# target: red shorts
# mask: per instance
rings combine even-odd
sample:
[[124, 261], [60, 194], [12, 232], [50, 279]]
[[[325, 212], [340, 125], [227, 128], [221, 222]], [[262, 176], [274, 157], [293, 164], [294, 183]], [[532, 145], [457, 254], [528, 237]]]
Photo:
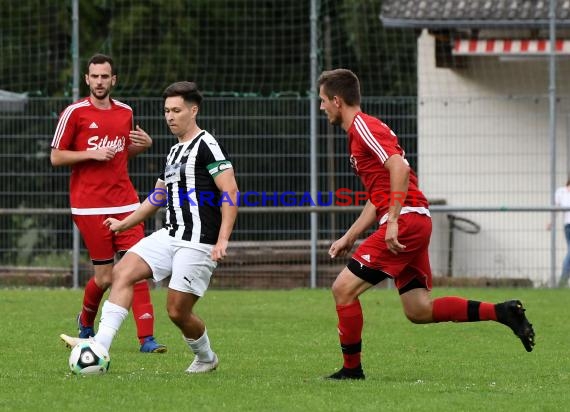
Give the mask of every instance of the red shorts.
[[432, 287], [432, 277], [428, 250], [432, 228], [431, 217], [416, 213], [407, 213], [400, 216], [398, 222], [398, 241], [407, 248], [396, 255], [389, 250], [385, 241], [386, 224], [381, 225], [378, 230], [366, 239], [357, 249], [351, 257], [363, 266], [375, 270], [381, 271], [393, 278], [398, 290], [404, 287], [415, 278], [430, 291]]
[[109, 230], [103, 223], [106, 218], [111, 217], [120, 220], [125, 218], [133, 212], [127, 212], [125, 213], [106, 215], [73, 215], [73, 220], [77, 226], [92, 260], [94, 264], [102, 264], [113, 263], [117, 252], [128, 250], [144, 237], [144, 225], [142, 222], [130, 229], [119, 233], [115, 233]]

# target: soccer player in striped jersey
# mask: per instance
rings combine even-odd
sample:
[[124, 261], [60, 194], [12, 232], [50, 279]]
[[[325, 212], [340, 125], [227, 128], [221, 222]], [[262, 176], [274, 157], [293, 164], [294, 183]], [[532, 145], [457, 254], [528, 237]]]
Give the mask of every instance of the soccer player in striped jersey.
[[378, 224], [377, 230], [360, 244], [332, 285], [338, 319], [338, 331], [344, 363], [342, 368], [327, 378], [334, 379], [365, 379], [361, 363], [361, 335], [363, 327], [363, 314], [359, 299], [362, 293], [387, 278], [393, 279], [398, 290], [405, 315], [412, 323], [496, 321], [510, 327], [529, 353], [534, 347], [534, 331], [527, 319], [521, 301], [514, 300], [496, 304], [450, 296], [433, 299], [430, 295], [432, 280], [428, 249], [432, 228], [428, 202], [418, 187], [418, 182], [406, 159], [395, 133], [379, 119], [362, 112], [359, 80], [354, 73], [344, 68], [322, 72], [318, 80], [321, 111], [325, 113], [330, 123], [341, 126], [348, 134], [348, 148], [353, 171], [361, 180], [369, 195], [369, 199], [360, 215], [344, 235], [332, 244], [329, 251], [331, 258], [341, 257], [349, 253], [358, 237], [374, 224]]
[[[133, 130], [133, 115], [131, 107], [110, 97], [110, 93], [117, 80], [112, 57], [96, 53], [88, 62], [85, 80], [91, 95], [70, 105], [62, 112], [52, 141], [51, 162], [53, 166], [71, 166], [70, 197], [72, 217], [80, 232], [94, 266], [94, 275], [85, 286], [82, 309], [78, 317], [79, 337], [84, 338], [94, 335], [94, 323], [103, 294], [111, 286], [113, 266], [116, 258], [121, 256], [131, 247], [144, 237], [144, 227], [142, 223], [120, 234], [112, 234], [103, 223], [108, 216], [124, 218], [138, 208], [140, 204], [137, 193], [128, 175], [128, 159], [148, 149], [152, 143], [151, 137], [137, 125]], [[141, 352], [162, 353], [167, 348], [154, 340], [154, 310], [151, 301], [147, 280], [135, 284], [133, 310]]]
[[[202, 100], [202, 96], [195, 83], [183, 81], [171, 84], [163, 93], [165, 120], [177, 140], [168, 153], [164, 171], [157, 180], [154, 191], [137, 210], [123, 220], [108, 218], [105, 222], [111, 231], [119, 233], [133, 227], [154, 214], [161, 206], [166, 206], [166, 226], [142, 240], [129, 250], [113, 271], [113, 286], [108, 299], [104, 304], [98, 331], [94, 339], [109, 349], [116, 333], [126, 316], [132, 300], [132, 286], [141, 280], [152, 277], [156, 282], [170, 277], [167, 296], [167, 312], [173, 323], [181, 330], [183, 338], [196, 357], [185, 372], [192, 374], [213, 371], [218, 365], [218, 357], [212, 350], [205, 324], [194, 312], [194, 306], [205, 293], [216, 265], [226, 256], [226, 251], [237, 214], [238, 202], [238, 189], [232, 165], [225, 150], [212, 135], [198, 126], [196, 120]], [[62, 339], [72, 346], [77, 343], [77, 339], [62, 335]]]

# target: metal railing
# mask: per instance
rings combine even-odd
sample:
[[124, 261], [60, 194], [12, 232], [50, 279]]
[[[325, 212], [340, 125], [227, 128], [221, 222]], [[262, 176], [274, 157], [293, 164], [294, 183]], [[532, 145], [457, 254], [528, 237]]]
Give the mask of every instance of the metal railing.
[[[526, 212], [535, 214], [549, 212], [554, 215], [558, 212], [569, 211], [569, 208], [546, 206], [453, 206], [437, 204], [429, 206], [433, 216], [446, 215], [448, 226], [436, 228], [441, 232], [447, 231], [448, 240], [446, 254], [445, 271], [440, 270], [444, 276], [453, 276], [453, 254], [455, 250], [460, 251], [454, 243], [453, 229], [457, 226], [451, 223], [459, 220], [472, 222], [472, 227], [477, 229], [469, 232], [478, 234], [481, 230], [481, 225], [471, 219], [456, 216], [455, 213], [469, 213], [478, 212], [486, 214], [501, 215]], [[297, 254], [307, 253], [310, 257], [310, 270], [308, 282], [308, 286], [317, 287], [319, 266], [322, 265], [322, 252], [326, 250], [328, 245], [338, 235], [320, 231], [314, 236], [308, 236], [295, 242], [291, 240], [279, 239], [279, 227], [274, 227], [275, 236], [272, 241], [245, 241], [233, 242], [240, 251], [253, 251], [260, 248], [296, 248]], [[239, 215], [269, 214], [286, 215], [304, 215], [315, 213], [320, 216], [332, 213], [338, 214], [353, 213], [357, 214], [362, 210], [361, 206], [296, 206], [292, 207], [240, 207]], [[24, 216], [35, 215], [69, 215], [71, 210], [60, 208], [1, 208], [0, 215]], [[72, 276], [73, 287], [79, 287], [79, 266], [74, 266]], [[536, 285], [545, 285], [544, 276], [533, 280]], [[441, 243], [434, 246], [434, 254], [445, 249]], [[310, 248], [321, 250], [321, 256], [308, 252]], [[557, 280], [550, 277], [547, 283], [552, 286]], [[542, 253], [556, 253], [556, 250], [543, 250]], [[155, 227], [160, 225], [160, 217], [156, 218]], [[281, 259], [279, 264], [285, 266], [289, 263]], [[255, 256], [249, 259], [249, 264], [255, 263]], [[62, 268], [52, 268], [56, 272], [61, 272]], [[549, 268], [549, 273], [555, 273], [555, 268]], [[521, 260], [526, 251], [520, 250]], [[79, 256], [72, 256], [72, 260], [79, 260]], [[299, 263], [291, 260], [292, 265]], [[243, 252], [238, 252], [236, 256], [240, 256]], [[72, 244], [68, 247], [72, 251]], [[458, 247], [465, 249], [465, 245]], [[469, 268], [462, 270], [469, 272]], [[489, 255], [493, 252], [490, 248]]]

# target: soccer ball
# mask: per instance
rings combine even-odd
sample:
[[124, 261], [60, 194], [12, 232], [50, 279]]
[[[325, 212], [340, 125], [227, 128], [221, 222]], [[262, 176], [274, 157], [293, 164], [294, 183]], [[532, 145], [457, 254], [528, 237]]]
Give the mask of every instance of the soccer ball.
[[110, 358], [107, 350], [100, 344], [94, 341], [85, 341], [78, 344], [73, 348], [69, 357], [69, 365], [70, 369], [74, 374], [81, 375], [94, 375], [107, 373], [110, 363]]

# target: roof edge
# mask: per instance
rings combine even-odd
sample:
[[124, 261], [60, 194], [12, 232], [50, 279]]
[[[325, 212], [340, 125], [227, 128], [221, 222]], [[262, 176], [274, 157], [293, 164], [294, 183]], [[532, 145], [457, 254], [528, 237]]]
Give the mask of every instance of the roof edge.
[[[453, 19], [445, 20], [390, 18], [380, 14], [379, 18], [385, 28], [426, 28], [430, 29], [445, 28], [536, 28], [548, 28], [551, 22], [547, 19], [537, 20], [471, 20]], [[570, 20], [560, 20], [555, 22], [557, 28], [566, 28], [570, 27]]]

